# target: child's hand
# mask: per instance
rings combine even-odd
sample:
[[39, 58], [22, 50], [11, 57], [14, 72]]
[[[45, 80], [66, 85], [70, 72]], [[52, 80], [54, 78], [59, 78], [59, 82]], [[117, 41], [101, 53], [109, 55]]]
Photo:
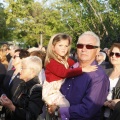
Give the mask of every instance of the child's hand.
[[84, 72], [89, 72], [96, 71], [98, 67], [96, 65], [92, 65], [92, 67], [90, 64], [89, 66], [83, 67], [82, 70]]

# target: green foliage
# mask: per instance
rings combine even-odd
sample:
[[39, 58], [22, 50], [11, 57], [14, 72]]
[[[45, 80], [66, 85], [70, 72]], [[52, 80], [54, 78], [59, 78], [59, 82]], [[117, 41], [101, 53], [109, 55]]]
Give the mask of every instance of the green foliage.
[[73, 46], [71, 47], [75, 48], [76, 43], [79, 36], [79, 35], [85, 31], [94, 31], [100, 37], [102, 44], [102, 48], [105, 47], [109, 47], [114, 42], [120, 42], [120, 6], [120, 1], [118, 0], [41, 0], [41, 2], [34, 2], [34, 0], [6, 0], [8, 5], [8, 6], [4, 7], [3, 4], [0, 4], [0, 39], [3, 40], [11, 40], [18, 41], [22, 43], [24, 42], [27, 46], [33, 46], [37, 44], [40, 44], [40, 34], [42, 31], [43, 43], [46, 47], [47, 45], [49, 40], [52, 35], [57, 33], [59, 32], [63, 32], [67, 33], [71, 35], [73, 39]]

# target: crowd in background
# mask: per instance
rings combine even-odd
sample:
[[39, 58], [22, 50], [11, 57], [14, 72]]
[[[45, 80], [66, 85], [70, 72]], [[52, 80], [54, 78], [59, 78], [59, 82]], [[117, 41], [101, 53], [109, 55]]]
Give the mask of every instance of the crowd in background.
[[[49, 45], [53, 43], [55, 47], [48, 47], [48, 49], [40, 46], [27, 49], [23, 49], [19, 48], [19, 46], [3, 44], [0, 49], [0, 99], [1, 109], [0, 113], [2, 118], [6, 120], [48, 120], [48, 115], [50, 120], [56, 120], [61, 118], [63, 120], [67, 119], [74, 120], [82, 120], [83, 115], [85, 114], [85, 120], [116, 120], [120, 119], [120, 43], [114, 43], [109, 49], [107, 48], [101, 49], [95, 53], [95, 58], [92, 65], [85, 67], [80, 68], [72, 67], [74, 68], [72, 72], [68, 71], [68, 66], [74, 66], [74, 63], [78, 62], [81, 56], [79, 56], [79, 50], [69, 53], [66, 49], [68, 56], [68, 58], [72, 59], [73, 63], [70, 61], [64, 61], [60, 58], [56, 61], [57, 52], [53, 53], [54, 54], [48, 53], [52, 51], [56, 51], [57, 47], [57, 39], [69, 39], [69, 44], [65, 40], [64, 43], [67, 46], [69, 46], [71, 38], [69, 36], [65, 37], [65, 35], [57, 34], [52, 37], [51, 43]], [[72, 113], [72, 109], [70, 106], [75, 107], [77, 100], [73, 101], [69, 97], [66, 97], [67, 94], [65, 89], [68, 81], [71, 81], [70, 78], [74, 79], [75, 76], [79, 76], [84, 79], [90, 79], [89, 76], [94, 79], [96, 75], [95, 71], [99, 70], [99, 79], [101, 76], [101, 80], [98, 82], [101, 82], [103, 77], [105, 83], [101, 83], [101, 87], [99, 93], [98, 91], [100, 97], [103, 91], [104, 91], [103, 99], [101, 99], [101, 102], [94, 101], [99, 105], [95, 107], [93, 112], [100, 111], [99, 119], [96, 119], [97, 115], [89, 113], [91, 108], [92, 110], [92, 105], [87, 105], [90, 107], [88, 114], [84, 109], [89, 109], [84, 106], [83, 107], [83, 111], [80, 110], [82, 114]], [[94, 48], [98, 49], [99, 45], [87, 45], [90, 43], [86, 40], [86, 44], [83, 42], [82, 44], [82, 37], [89, 37], [84, 35], [79, 38], [77, 45], [77, 49], [85, 49], [89, 50]], [[85, 94], [90, 94], [87, 96], [92, 96], [97, 95], [94, 93], [91, 95], [86, 88], [81, 88], [86, 90], [85, 91], [83, 96], [82, 92], [83, 91], [79, 91], [78, 94], [83, 97]], [[57, 93], [57, 98], [53, 100], [54, 102], [50, 103], [54, 93]], [[60, 84], [53, 82], [55, 78], [62, 81]], [[64, 72], [59, 69], [59, 65], [60, 61], [63, 66], [64, 63], [65, 68], [60, 67]], [[88, 98], [84, 101], [80, 98], [80, 101], [88, 103]], [[67, 89], [70, 89], [71, 84], [74, 84], [69, 82]], [[48, 91], [53, 93], [51, 97], [47, 94]], [[43, 88], [45, 89], [47, 85], [47, 88], [43, 96]], [[89, 88], [91, 92], [96, 86]], [[69, 114], [65, 111], [70, 107]], [[66, 78], [68, 78], [65, 83], [64, 85], [63, 81]], [[110, 88], [108, 90], [103, 84], [108, 84], [105, 86]], [[70, 93], [74, 95], [77, 91], [77, 87], [74, 93]], [[50, 65], [49, 66], [48, 62], [55, 63]], [[59, 109], [61, 106], [67, 109]], [[65, 96], [68, 101], [62, 97], [60, 96]], [[46, 63], [46, 56], [49, 58]], [[49, 83], [52, 81], [52, 87]], [[58, 104], [56, 103], [54, 106], [55, 100], [57, 103], [58, 99]], [[61, 36], [64, 38], [56, 38]], [[51, 61], [54, 57], [55, 61]], [[66, 72], [67, 75], [62, 76]], [[109, 82], [105, 82], [108, 78]], [[50, 88], [48, 90], [48, 83]], [[55, 110], [51, 112], [50, 109]], [[62, 115], [55, 115], [60, 113]], [[63, 58], [66, 59], [67, 55]], [[105, 75], [102, 74], [107, 74], [107, 78]], [[63, 46], [63, 43], [59, 44]], [[72, 76], [72, 74], [75, 70], [75, 72]], [[88, 81], [86, 83], [82, 82], [86, 85]], [[62, 83], [63, 84], [62, 89], [61, 87]], [[79, 96], [75, 99], [79, 99]], [[67, 72], [64, 70], [66, 68]], [[94, 84], [92, 82], [91, 86]], [[59, 85], [59, 90], [57, 90]], [[49, 104], [46, 102], [49, 101]], [[103, 73], [101, 72], [103, 69]], [[96, 100], [98, 99], [96, 96]], [[78, 110], [76, 107], [76, 111]], [[65, 113], [63, 116], [63, 112]]]

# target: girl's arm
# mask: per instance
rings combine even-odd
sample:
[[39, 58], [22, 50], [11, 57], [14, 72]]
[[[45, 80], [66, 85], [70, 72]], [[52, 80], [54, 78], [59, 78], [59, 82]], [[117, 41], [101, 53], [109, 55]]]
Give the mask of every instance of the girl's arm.
[[[66, 69], [64, 65], [60, 63], [55, 60], [51, 60], [50, 63], [49, 62], [46, 66], [46, 75], [48, 71], [49, 72], [50, 72], [55, 75], [64, 79], [65, 78], [72, 77], [82, 74], [82, 69], [81, 67], [76, 68], [72, 69], [70, 68]], [[97, 70], [96, 69], [95, 65], [93, 68], [90, 68], [90, 66], [88, 67], [83, 69], [84, 71], [83, 72], [88, 71], [89, 73], [89, 69], [91, 69], [90, 72], [92, 70], [93, 71]]]

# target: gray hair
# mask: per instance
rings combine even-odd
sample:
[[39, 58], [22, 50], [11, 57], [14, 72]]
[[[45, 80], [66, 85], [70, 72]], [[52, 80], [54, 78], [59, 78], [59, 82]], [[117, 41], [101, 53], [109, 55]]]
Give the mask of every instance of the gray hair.
[[100, 40], [98, 36], [93, 32], [91, 31], [87, 31], [85, 32], [81, 35], [79, 37], [78, 42], [81, 38], [82, 37], [85, 35], [88, 35], [93, 36], [96, 40], [96, 45], [99, 46], [100, 46]]
[[39, 57], [35, 56], [30, 56], [26, 58], [25, 57], [22, 61], [22, 64], [28, 67], [33, 69], [36, 75], [37, 76], [40, 72], [42, 69], [42, 61]]
[[106, 54], [103, 52], [99, 52], [103, 57], [105, 61], [106, 58]]

